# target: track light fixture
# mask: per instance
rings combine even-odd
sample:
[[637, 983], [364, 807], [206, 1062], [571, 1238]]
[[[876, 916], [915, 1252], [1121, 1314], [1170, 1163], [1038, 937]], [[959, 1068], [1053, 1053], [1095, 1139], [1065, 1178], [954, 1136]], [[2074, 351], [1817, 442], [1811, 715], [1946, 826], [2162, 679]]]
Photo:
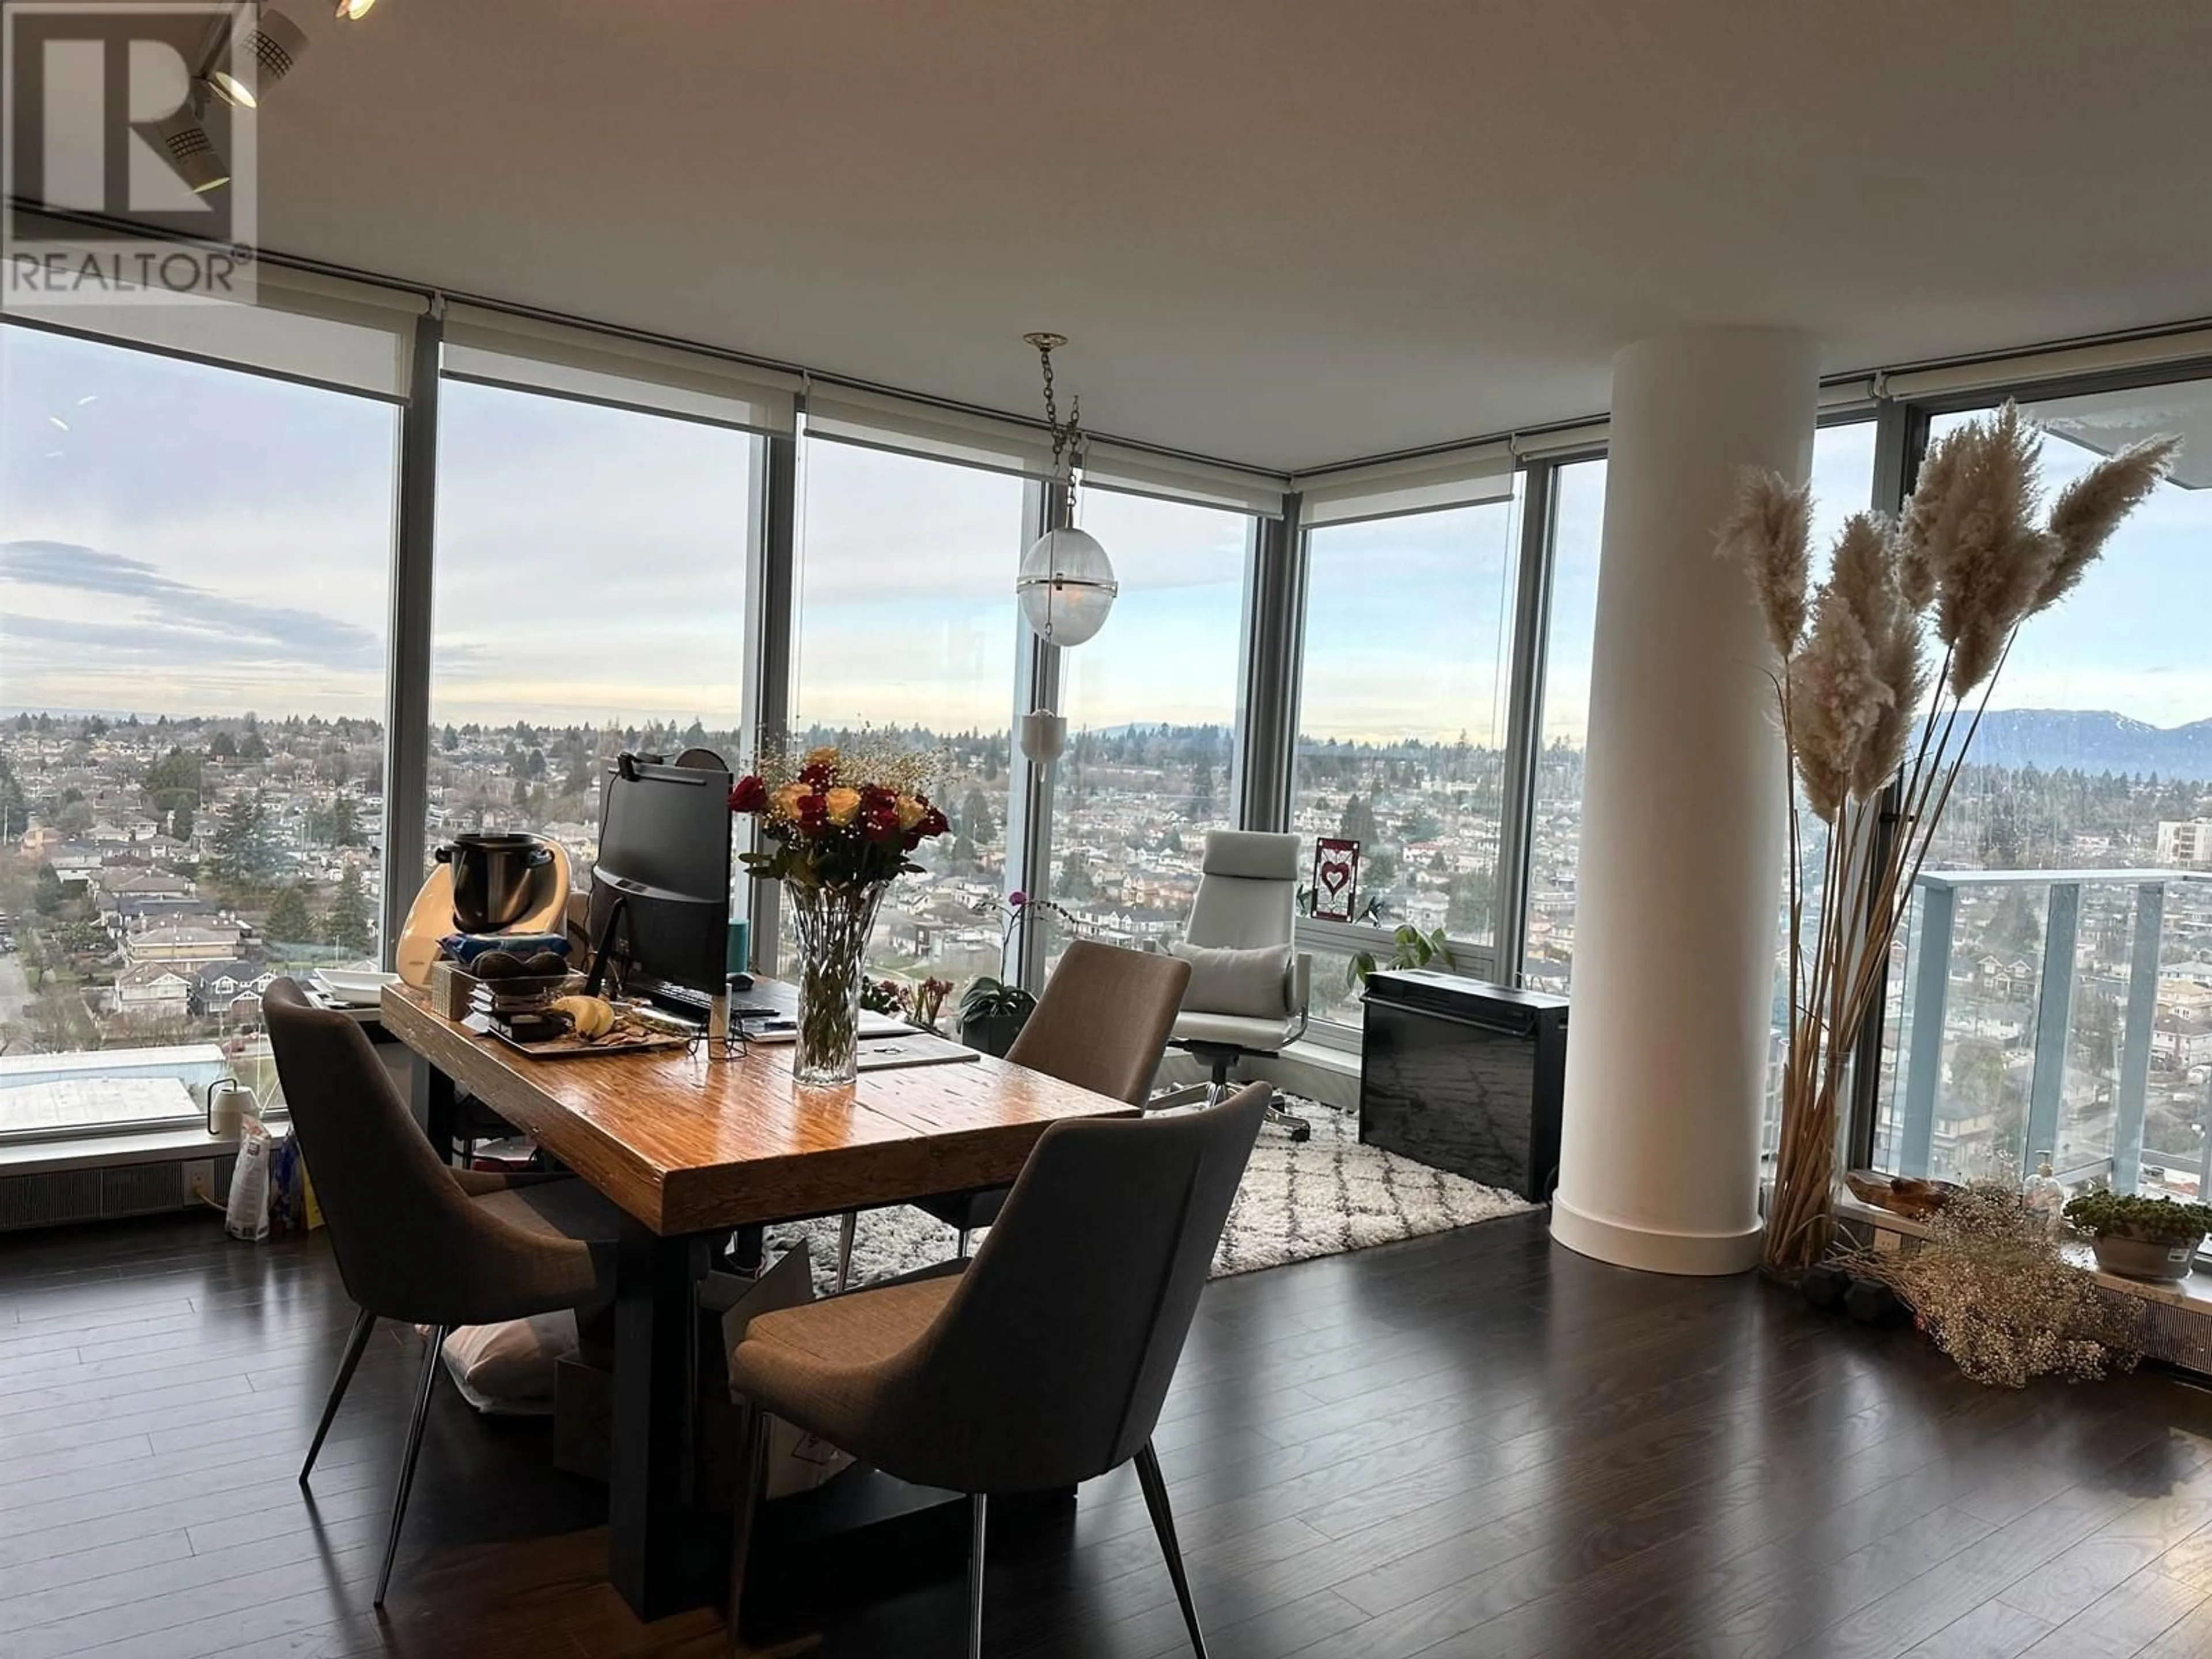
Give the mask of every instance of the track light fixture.
[[195, 96], [155, 125], [155, 132], [181, 179], [195, 194], [206, 194], [228, 184], [231, 176], [229, 167], [215, 146], [204, 122], [202, 98]]
[[231, 37], [227, 48], [209, 66], [204, 78], [213, 91], [234, 107], [254, 110], [268, 89], [288, 76], [307, 46], [307, 37], [296, 23], [279, 10], [259, 10], [252, 25]]
[[359, 21], [373, 9], [376, 0], [337, 0], [336, 17], [343, 21]]

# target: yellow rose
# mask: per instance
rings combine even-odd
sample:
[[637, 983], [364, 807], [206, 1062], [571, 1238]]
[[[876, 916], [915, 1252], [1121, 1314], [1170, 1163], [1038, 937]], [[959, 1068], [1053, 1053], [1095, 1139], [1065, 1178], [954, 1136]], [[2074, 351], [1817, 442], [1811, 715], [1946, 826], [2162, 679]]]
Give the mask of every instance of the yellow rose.
[[861, 801], [861, 795], [858, 790], [845, 787], [836, 787], [827, 791], [824, 797], [827, 817], [831, 823], [840, 826], [849, 825], [856, 817]]
[[840, 760], [840, 751], [836, 745], [821, 745], [807, 752], [802, 763], [802, 767], [823, 766], [835, 769]]
[[794, 781], [781, 786], [772, 793], [769, 802], [769, 816], [772, 820], [786, 823], [794, 822], [798, 816], [797, 803], [800, 796], [807, 792], [804, 785]]
[[896, 799], [896, 809], [898, 822], [902, 830], [911, 830], [918, 825], [927, 815], [927, 808], [914, 796], [902, 794]]

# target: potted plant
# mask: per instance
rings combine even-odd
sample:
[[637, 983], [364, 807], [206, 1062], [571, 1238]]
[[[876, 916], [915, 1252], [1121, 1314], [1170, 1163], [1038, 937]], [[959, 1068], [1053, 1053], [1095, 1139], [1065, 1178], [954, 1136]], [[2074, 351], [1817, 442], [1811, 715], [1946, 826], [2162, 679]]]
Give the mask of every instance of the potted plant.
[[2089, 1235], [2099, 1267], [2106, 1272], [2125, 1278], [2158, 1281], [2185, 1280], [2192, 1271], [2195, 1255], [2212, 1227], [2212, 1206], [2094, 1190], [2075, 1197], [2065, 1206], [2064, 1216], [2077, 1230]]
[[975, 908], [998, 914], [1001, 919], [1001, 948], [999, 975], [981, 975], [969, 986], [959, 1004], [961, 1041], [968, 1046], [1002, 1058], [1035, 1007], [1036, 998], [1015, 981], [1008, 969], [1012, 941], [1018, 929], [1032, 915], [1051, 915], [1073, 927], [1081, 926], [1073, 914], [1056, 902], [1017, 890], [1002, 899], [994, 898], [979, 902]]
[[1355, 952], [1347, 961], [1346, 986], [1355, 989], [1364, 988], [1369, 976], [1381, 967], [1390, 969], [1423, 969], [1434, 963], [1450, 972], [1458, 968], [1442, 927], [1426, 935], [1413, 925], [1402, 925], [1394, 931], [1394, 952], [1387, 963], [1379, 963], [1374, 953], [1366, 951]]
[[959, 1004], [961, 1040], [965, 1045], [997, 1057], [1004, 1057], [1036, 1006], [1036, 998], [1022, 987], [986, 975], [972, 981]]

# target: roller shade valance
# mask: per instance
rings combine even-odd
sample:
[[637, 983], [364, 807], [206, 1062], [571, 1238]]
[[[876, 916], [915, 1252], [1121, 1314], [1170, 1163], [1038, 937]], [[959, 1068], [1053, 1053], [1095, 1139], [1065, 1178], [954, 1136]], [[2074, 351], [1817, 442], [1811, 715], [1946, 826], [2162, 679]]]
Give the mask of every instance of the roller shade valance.
[[1501, 441], [1446, 452], [1300, 476], [1293, 481], [1302, 495], [1301, 522], [1308, 527], [1509, 500], [1513, 493], [1516, 459], [1511, 444]]
[[441, 364], [445, 373], [457, 377], [774, 434], [789, 435], [794, 429], [799, 379], [781, 372], [623, 336], [458, 303], [445, 316]]
[[[6, 316], [66, 333], [264, 373], [394, 400], [408, 396], [415, 319], [428, 309], [422, 294], [279, 266], [265, 260], [254, 266], [252, 302], [181, 295], [124, 296], [114, 301], [39, 301], [9, 294]], [[59, 222], [25, 216], [19, 223], [42, 240], [92, 249], [114, 239]]]
[[808, 435], [1036, 477], [1049, 477], [1053, 472], [1052, 440], [1047, 429], [989, 415], [866, 390], [816, 384], [808, 387], [804, 404]]
[[2147, 368], [2212, 358], [2212, 330], [2198, 330], [2131, 340], [2114, 341], [1924, 370], [1893, 373], [1884, 378], [1883, 391], [1892, 398], [1911, 400], [2008, 388], [2016, 385], [2133, 368]]
[[1104, 441], [1092, 441], [1085, 453], [1082, 479], [1088, 484], [1195, 505], [1226, 508], [1264, 517], [1280, 517], [1287, 477], [1173, 455], [1164, 455]]

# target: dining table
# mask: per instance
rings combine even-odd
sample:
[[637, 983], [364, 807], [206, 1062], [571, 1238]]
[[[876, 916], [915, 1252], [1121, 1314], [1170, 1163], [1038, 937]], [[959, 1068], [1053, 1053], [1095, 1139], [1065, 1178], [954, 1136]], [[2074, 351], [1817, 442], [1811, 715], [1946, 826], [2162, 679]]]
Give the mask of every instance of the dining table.
[[767, 1225], [1012, 1183], [1042, 1133], [1060, 1121], [1133, 1115], [1131, 1105], [988, 1054], [964, 1061], [862, 1071], [855, 1084], [826, 1091], [795, 1085], [791, 1044], [703, 1038], [662, 1050], [553, 1058], [533, 1055], [433, 1010], [424, 993], [400, 983], [383, 989], [379, 1012], [385, 1031], [411, 1051], [414, 1113], [441, 1156], [451, 1161], [456, 1093], [465, 1090], [614, 1204], [624, 1218], [617, 1250], [609, 1512], [611, 1581], [641, 1619], [652, 1620], [713, 1601], [720, 1570], [691, 1482], [699, 1288], [711, 1264], [757, 1273]]

